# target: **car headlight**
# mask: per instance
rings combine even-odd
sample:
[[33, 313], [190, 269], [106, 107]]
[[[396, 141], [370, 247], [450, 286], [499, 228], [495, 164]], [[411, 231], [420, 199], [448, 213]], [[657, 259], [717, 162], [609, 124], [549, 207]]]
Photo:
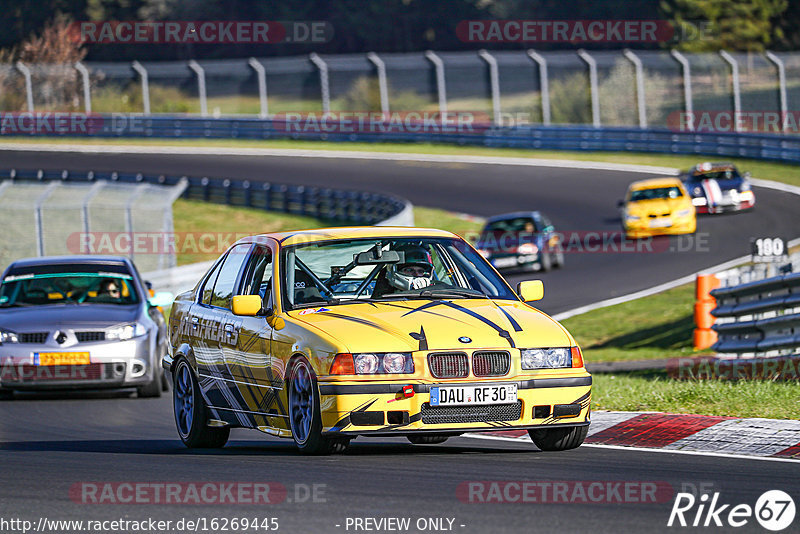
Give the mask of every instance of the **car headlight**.
[[752, 191], [748, 189], [749, 190], [743, 190], [743, 191], [739, 193], [739, 199], [743, 201], [748, 201], [753, 199], [754, 195]]
[[692, 202], [694, 206], [703, 206], [707, 205], [707, 201], [705, 197], [696, 197], [692, 199]]
[[336, 355], [330, 371], [331, 375], [374, 374], [409, 374], [414, 372], [414, 366], [413, 359], [410, 353], [363, 353], [353, 354], [341, 353]]
[[146, 328], [141, 323], [133, 323], [114, 327], [106, 330], [105, 334], [107, 340], [121, 340], [119, 341], [127, 340], [147, 334]]
[[688, 209], [684, 209], [676, 212], [676, 216], [681, 217], [689, 216], [691, 214], [692, 210]]
[[630, 215], [626, 215], [626, 220], [629, 221], [636, 221], [641, 219], [641, 217], [636, 215], [632, 215], [628, 214]]
[[517, 250], [519, 254], [536, 254], [539, 250], [536, 244], [532, 243], [524, 243], [519, 245]]
[[572, 362], [571, 349], [567, 347], [565, 348], [533, 349], [521, 349], [521, 357], [522, 369], [528, 370], [552, 368], [559, 368], [572, 367]]
[[0, 345], [7, 343], [18, 343], [18, 338], [16, 333], [6, 330], [0, 329]]

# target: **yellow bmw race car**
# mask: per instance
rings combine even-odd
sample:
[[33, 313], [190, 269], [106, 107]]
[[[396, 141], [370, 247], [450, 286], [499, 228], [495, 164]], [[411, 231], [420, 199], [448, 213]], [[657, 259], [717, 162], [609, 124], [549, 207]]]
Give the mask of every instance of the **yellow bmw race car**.
[[563, 450], [580, 446], [588, 431], [592, 380], [575, 340], [559, 323], [526, 303], [543, 298], [541, 281], [521, 282], [516, 294], [474, 247], [452, 233], [430, 229], [371, 227], [329, 229], [253, 236], [238, 241], [214, 265], [192, 291], [179, 295], [172, 308], [169, 331], [171, 348], [162, 365], [173, 374], [175, 422], [181, 439], [188, 447], [222, 447], [232, 427], [246, 427], [293, 440], [301, 452], [313, 454], [341, 451], [355, 436], [405, 436], [413, 443], [439, 443], [465, 432], [527, 429], [536, 445], [542, 450]]
[[622, 223], [627, 238], [634, 239], [659, 235], [689, 234], [696, 232], [696, 212], [690, 196], [678, 178], [655, 178], [632, 183], [629, 187], [624, 201], [620, 201]]

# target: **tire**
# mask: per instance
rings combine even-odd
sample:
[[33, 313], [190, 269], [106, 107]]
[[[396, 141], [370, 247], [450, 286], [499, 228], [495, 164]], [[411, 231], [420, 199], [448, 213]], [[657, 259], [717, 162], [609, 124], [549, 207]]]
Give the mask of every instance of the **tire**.
[[549, 252], [543, 250], [541, 254], [541, 258], [540, 263], [542, 272], [546, 272], [552, 270], [552, 259]]
[[558, 251], [555, 255], [555, 259], [553, 263], [555, 268], [559, 268], [559, 269], [563, 267], [565, 263], [564, 252], [562, 251]]
[[431, 435], [410, 435], [406, 437], [411, 443], [416, 445], [429, 444], [439, 444], [445, 442], [450, 437], [445, 435], [438, 435], [435, 434]]
[[180, 358], [173, 374], [173, 405], [177, 431], [183, 443], [190, 448], [222, 448], [228, 440], [230, 432], [230, 427], [208, 427], [207, 422], [207, 408], [201, 394], [198, 382], [188, 362]]
[[7, 389], [0, 389], [0, 401], [9, 401], [14, 399], [14, 394], [13, 390]]
[[140, 398], [156, 398], [161, 396], [162, 390], [162, 385], [164, 373], [163, 370], [159, 373], [159, 368], [153, 371], [155, 374], [152, 380], [146, 385], [137, 387], [137, 396]]
[[324, 437], [321, 433], [322, 425], [320, 407], [320, 396], [315, 375], [309, 363], [304, 358], [300, 358], [291, 368], [288, 378], [288, 389], [289, 421], [293, 439], [298, 449], [302, 454], [311, 455], [322, 455], [341, 452], [345, 450], [349, 444], [349, 439]]
[[588, 425], [583, 426], [566, 428], [542, 429], [529, 430], [529, 434], [534, 444], [542, 451], [560, 451], [572, 449], [579, 447], [586, 438], [588, 431]]

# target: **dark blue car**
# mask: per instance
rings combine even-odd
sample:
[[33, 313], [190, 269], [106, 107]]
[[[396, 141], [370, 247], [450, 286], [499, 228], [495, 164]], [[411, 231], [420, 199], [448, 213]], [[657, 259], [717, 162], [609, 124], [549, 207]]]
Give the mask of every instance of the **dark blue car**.
[[742, 175], [732, 163], [718, 163], [706, 162], [693, 166], [681, 179], [690, 194], [697, 213], [707, 213], [711, 214], [752, 209], [755, 203], [755, 197], [749, 182], [749, 172]]
[[539, 211], [526, 211], [509, 213], [488, 218], [475, 247], [497, 270], [516, 270], [545, 271], [564, 265], [564, 256], [559, 237], [551, 221]]

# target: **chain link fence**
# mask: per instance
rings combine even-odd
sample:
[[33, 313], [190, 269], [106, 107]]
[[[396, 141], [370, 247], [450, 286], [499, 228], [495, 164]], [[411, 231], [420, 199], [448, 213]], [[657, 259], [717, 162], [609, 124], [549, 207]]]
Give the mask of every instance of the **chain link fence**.
[[[272, 117], [287, 113], [317, 113], [331, 111], [435, 112], [439, 111], [470, 112], [500, 125], [538, 124], [551, 125], [636, 126], [644, 128], [672, 128], [683, 113], [800, 113], [800, 53], [711, 53], [683, 54], [665, 51], [516, 51], [442, 52], [308, 56], [177, 62], [90, 63], [73, 65], [0, 65], [0, 111], [90, 111], [103, 113], [182, 114], [215, 117], [251, 116]], [[759, 129], [746, 120], [739, 131]], [[795, 132], [796, 128], [779, 122], [777, 129]]]
[[167, 249], [159, 252], [136, 255], [133, 240], [142, 236], [165, 236], [173, 233], [172, 204], [187, 188], [186, 181], [170, 186], [143, 183], [137, 184], [119, 183], [103, 180], [92, 182], [65, 182], [62, 177], [41, 175], [34, 181], [8, 180], [0, 181], [0, 224], [4, 229], [0, 241], [0, 268], [15, 260], [25, 257], [102, 253], [107, 249], [112, 255], [129, 247], [131, 257], [142, 271], [165, 269], [176, 266], [175, 251]]

